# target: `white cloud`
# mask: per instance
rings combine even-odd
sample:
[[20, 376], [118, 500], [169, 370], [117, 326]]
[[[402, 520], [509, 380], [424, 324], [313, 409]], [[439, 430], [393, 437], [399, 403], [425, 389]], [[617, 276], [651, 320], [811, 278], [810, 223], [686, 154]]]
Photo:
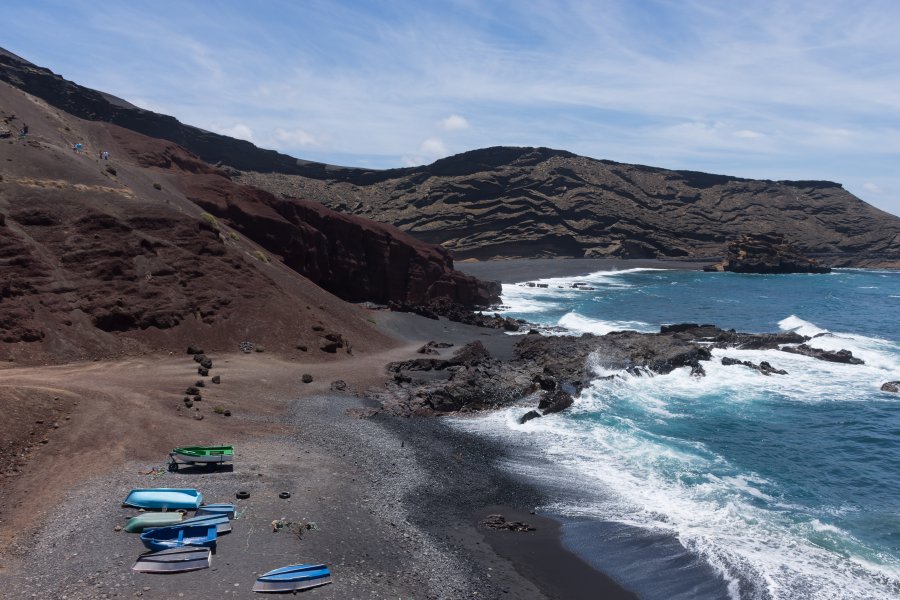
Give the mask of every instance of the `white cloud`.
[[869, 182], [865, 182], [862, 187], [865, 191], [878, 194], [883, 192], [881, 187], [873, 183]]
[[439, 127], [448, 131], [457, 131], [469, 129], [470, 125], [468, 121], [462, 116], [455, 114], [453, 114], [438, 122]]
[[448, 152], [446, 147], [442, 140], [438, 138], [432, 137], [423, 141], [420, 146], [419, 151], [422, 154], [436, 158], [446, 156]]
[[321, 142], [316, 136], [300, 128], [290, 129], [276, 128], [274, 137], [275, 141], [279, 143], [281, 147], [295, 147], [299, 148], [320, 146]]
[[747, 129], [743, 129], [735, 132], [734, 135], [735, 137], [747, 139], [758, 139], [766, 136], [760, 132]]
[[237, 123], [230, 126], [225, 126], [213, 127], [213, 131], [228, 136], [252, 142], [254, 141], [254, 134], [252, 129], [244, 123]]

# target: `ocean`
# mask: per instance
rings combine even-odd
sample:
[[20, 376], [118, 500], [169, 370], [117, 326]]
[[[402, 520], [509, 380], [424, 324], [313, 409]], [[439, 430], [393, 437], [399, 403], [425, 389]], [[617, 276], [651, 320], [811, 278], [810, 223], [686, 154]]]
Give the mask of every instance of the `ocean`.
[[[565, 545], [645, 599], [713, 598], [750, 599], [900, 599], [900, 395], [879, 391], [884, 382], [900, 379], [900, 271], [838, 270], [828, 275], [751, 275], [644, 269], [630, 269], [577, 277], [536, 280], [547, 288], [503, 285], [504, 314], [544, 325], [547, 334], [591, 332], [601, 334], [617, 330], [658, 331], [661, 325], [682, 322], [708, 323], [747, 332], [793, 331], [815, 337], [809, 345], [830, 350], [848, 349], [865, 365], [836, 364], [779, 351], [714, 350], [703, 378], [691, 377], [685, 368], [667, 375], [635, 376], [605, 368], [602, 355], [591, 357], [598, 379], [581, 394], [569, 411], [517, 424], [526, 407], [518, 406], [478, 417], [452, 419], [453, 426], [505, 441], [513, 450], [501, 467], [544, 486], [553, 500], [539, 511], [562, 519]], [[722, 366], [721, 357], [768, 362], [789, 374], [765, 376], [744, 366]], [[606, 381], [598, 377], [615, 373], [619, 377]]]

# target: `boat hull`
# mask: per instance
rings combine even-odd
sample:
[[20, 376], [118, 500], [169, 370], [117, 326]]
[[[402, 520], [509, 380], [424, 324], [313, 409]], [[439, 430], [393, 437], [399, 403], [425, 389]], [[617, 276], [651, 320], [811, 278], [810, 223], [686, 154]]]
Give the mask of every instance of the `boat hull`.
[[141, 541], [150, 550], [157, 551], [188, 546], [215, 548], [217, 539], [216, 525], [198, 525], [194, 526], [168, 527], [151, 529], [141, 534]]
[[264, 574], [258, 578], [252, 589], [255, 592], [284, 592], [304, 590], [325, 585], [332, 583], [331, 573], [327, 566], [320, 564], [306, 564], [302, 565], [293, 565], [273, 570]]
[[179, 509], [196, 510], [202, 502], [202, 495], [199, 491], [192, 489], [156, 488], [152, 489], [133, 489], [123, 502], [124, 505], [138, 508], [162, 510], [174, 510]]
[[221, 515], [228, 517], [230, 519], [234, 519], [236, 508], [234, 504], [210, 504], [208, 505], [201, 505], [196, 512], [196, 516]]
[[167, 574], [194, 571], [210, 567], [211, 554], [209, 548], [191, 547], [181, 547], [148, 553], [139, 557], [132, 568], [134, 572]]
[[151, 512], [138, 515], [131, 518], [127, 521], [124, 530], [130, 533], [139, 533], [146, 529], [157, 527], [162, 527], [174, 525], [181, 523], [183, 518], [183, 514], [178, 512]]

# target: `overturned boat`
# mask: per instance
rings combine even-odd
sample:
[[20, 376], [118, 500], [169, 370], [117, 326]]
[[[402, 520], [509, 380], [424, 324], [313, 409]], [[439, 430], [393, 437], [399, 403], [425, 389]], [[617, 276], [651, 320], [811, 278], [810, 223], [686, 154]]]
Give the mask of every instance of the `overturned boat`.
[[141, 541], [148, 549], [155, 551], [188, 546], [215, 548], [217, 539], [217, 525], [193, 525], [191, 526], [176, 526], [151, 529], [142, 533], [140, 537]]
[[161, 527], [174, 525], [182, 522], [183, 517], [183, 513], [179, 512], [147, 512], [131, 517], [125, 524], [124, 531], [132, 533], [139, 533], [148, 528]]
[[124, 505], [139, 508], [161, 510], [175, 510], [179, 509], [196, 510], [202, 502], [202, 494], [195, 489], [155, 488], [150, 489], [133, 489], [123, 502]]
[[160, 573], [167, 574], [193, 571], [210, 567], [211, 553], [209, 548], [195, 547], [188, 546], [171, 548], [155, 552], [151, 552], [140, 555], [131, 569], [136, 572], [149, 573]]
[[258, 592], [287, 592], [303, 590], [321, 586], [332, 583], [331, 573], [328, 567], [323, 564], [302, 564], [288, 566], [270, 571], [259, 577], [251, 591]]
[[235, 516], [236, 508], [234, 504], [224, 503], [220, 503], [216, 504], [205, 504], [200, 506], [195, 513], [197, 516], [212, 515], [223, 515], [232, 520]]
[[224, 515], [203, 515], [185, 519], [180, 523], [173, 525], [173, 527], [177, 527], [196, 526], [200, 525], [205, 526], [216, 526], [216, 530], [219, 535], [231, 532], [232, 528], [228, 517]]

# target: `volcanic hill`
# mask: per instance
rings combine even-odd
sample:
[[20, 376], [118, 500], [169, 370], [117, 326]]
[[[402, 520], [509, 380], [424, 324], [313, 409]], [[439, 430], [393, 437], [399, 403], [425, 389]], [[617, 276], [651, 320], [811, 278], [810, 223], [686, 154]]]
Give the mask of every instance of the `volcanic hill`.
[[169, 141], [151, 138], [113, 124], [74, 117], [23, 91], [0, 81], [0, 128], [12, 133], [0, 142], [0, 318], [1, 360], [61, 362], [178, 349], [194, 341], [214, 350], [236, 350], [240, 341], [262, 342], [274, 350], [321, 355], [320, 347], [345, 352], [382, 348], [393, 342], [374, 327], [365, 310], [344, 301], [394, 302], [411, 306], [439, 299], [471, 307], [497, 300], [497, 287], [453, 270], [448, 252], [415, 239], [391, 226], [335, 212], [318, 203], [278, 198], [267, 192], [232, 181], [228, 174]]
[[349, 168], [302, 160], [183, 124], [172, 117], [137, 108], [120, 99], [78, 85], [0, 49], [0, 78], [41, 98], [53, 106], [85, 119], [111, 122], [146, 135], [173, 141], [208, 162], [227, 167], [235, 180], [265, 189], [280, 198], [302, 198], [323, 204], [335, 210], [392, 224], [423, 241], [444, 246], [457, 258], [544, 257], [670, 258], [712, 261], [722, 255], [725, 244], [744, 235], [772, 235], [784, 238], [804, 253], [834, 266], [900, 266], [900, 218], [872, 207], [833, 182], [757, 180], [596, 160], [548, 148], [492, 147], [445, 158], [427, 166], [381, 170]]

